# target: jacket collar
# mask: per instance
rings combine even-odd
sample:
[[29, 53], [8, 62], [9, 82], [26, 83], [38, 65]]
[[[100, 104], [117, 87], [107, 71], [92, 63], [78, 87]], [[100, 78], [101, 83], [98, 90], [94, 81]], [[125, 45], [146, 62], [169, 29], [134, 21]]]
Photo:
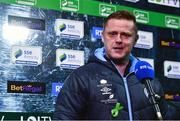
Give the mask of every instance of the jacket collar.
[[[104, 62], [107, 62], [107, 59], [105, 57], [105, 48], [103, 47], [101, 48], [99, 48], [95, 50], [94, 54], [96, 58]], [[135, 66], [136, 64], [139, 60], [132, 55], [133, 54], [130, 54], [130, 58], [129, 58], [131, 62], [130, 70], [129, 71], [130, 73], [135, 71]]]

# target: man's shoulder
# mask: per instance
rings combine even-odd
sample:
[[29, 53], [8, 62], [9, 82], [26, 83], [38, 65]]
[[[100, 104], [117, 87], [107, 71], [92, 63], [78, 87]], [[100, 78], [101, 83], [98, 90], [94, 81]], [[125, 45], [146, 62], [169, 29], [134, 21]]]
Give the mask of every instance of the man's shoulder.
[[78, 69], [77, 67], [77, 71], [91, 70], [98, 68], [96, 67], [100, 65], [96, 63], [88, 63], [84, 65], [79, 67]]
[[101, 64], [95, 63], [88, 63], [86, 64], [82, 66], [81, 66], [75, 70], [74, 71], [75, 74], [79, 74], [82, 75], [83, 74], [96, 73], [104, 68]]

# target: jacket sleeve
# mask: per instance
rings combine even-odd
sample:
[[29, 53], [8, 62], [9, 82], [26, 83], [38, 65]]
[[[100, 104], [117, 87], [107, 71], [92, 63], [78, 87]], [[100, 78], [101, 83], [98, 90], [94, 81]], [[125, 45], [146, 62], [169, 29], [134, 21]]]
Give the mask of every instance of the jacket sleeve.
[[85, 109], [87, 102], [87, 94], [88, 94], [86, 90], [86, 83], [83, 83], [83, 80], [79, 78], [81, 77], [75, 72], [73, 72], [65, 81], [65, 82], [57, 98], [56, 104], [55, 106], [55, 110], [53, 115], [53, 119], [56, 120], [72, 120], [82, 119], [81, 115], [82, 115], [84, 109]]

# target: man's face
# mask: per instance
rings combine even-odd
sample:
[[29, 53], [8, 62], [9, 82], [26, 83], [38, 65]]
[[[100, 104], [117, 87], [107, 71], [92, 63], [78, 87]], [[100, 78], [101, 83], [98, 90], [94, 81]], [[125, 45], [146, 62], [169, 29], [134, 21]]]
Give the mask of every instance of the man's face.
[[102, 34], [103, 39], [105, 48], [106, 50], [106, 54], [110, 59], [119, 61], [123, 61], [127, 60], [132, 49], [135, 43], [136, 34], [135, 32], [134, 25], [133, 21], [131, 21], [123, 19], [110, 19], [107, 23]]

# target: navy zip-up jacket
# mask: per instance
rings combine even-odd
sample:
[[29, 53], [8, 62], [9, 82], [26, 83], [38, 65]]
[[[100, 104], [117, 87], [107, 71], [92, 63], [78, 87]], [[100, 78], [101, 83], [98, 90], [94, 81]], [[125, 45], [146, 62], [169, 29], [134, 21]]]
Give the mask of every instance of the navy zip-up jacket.
[[[106, 59], [105, 56], [104, 48], [96, 49], [94, 56], [90, 57], [88, 64], [85, 65], [73, 71], [73, 72], [66, 80], [61, 91], [60, 92], [57, 98], [57, 101], [53, 118], [55, 120], [82, 120], [80, 119], [87, 120], [114, 120], [112, 119], [121, 120], [147, 120], [145, 119], [152, 120], [157, 119], [153, 106], [150, 102], [148, 98], [148, 94], [144, 85], [140, 83], [137, 79], [134, 72], [134, 67], [138, 60], [131, 55], [130, 58], [130, 64], [126, 71], [125, 77], [120, 74], [111, 60]], [[163, 95], [163, 92], [158, 81], [152, 81], [152, 86], [155, 92], [159, 95]], [[159, 104], [163, 117], [165, 114], [167, 109], [162, 100]]]

